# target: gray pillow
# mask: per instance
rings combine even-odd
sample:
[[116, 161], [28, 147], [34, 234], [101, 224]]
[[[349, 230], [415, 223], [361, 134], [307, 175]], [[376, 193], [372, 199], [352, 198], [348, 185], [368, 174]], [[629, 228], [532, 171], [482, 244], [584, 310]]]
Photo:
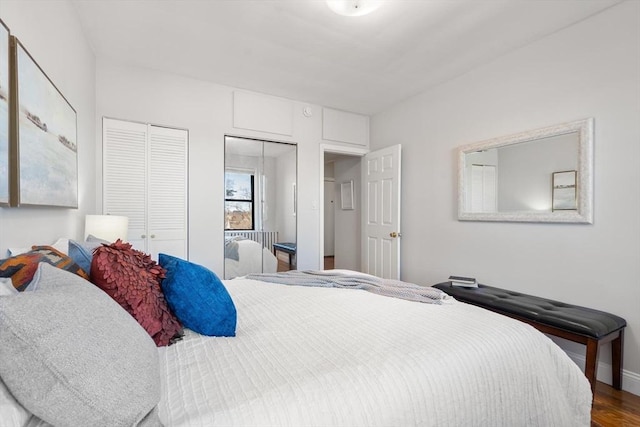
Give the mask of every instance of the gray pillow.
[[0, 376], [12, 394], [27, 410], [48, 423], [57, 426], [108, 426], [161, 425], [155, 409], [160, 399], [160, 383], [158, 353], [154, 342], [136, 320], [100, 289], [78, 276], [41, 262], [33, 281], [38, 281], [34, 291], [0, 298]]

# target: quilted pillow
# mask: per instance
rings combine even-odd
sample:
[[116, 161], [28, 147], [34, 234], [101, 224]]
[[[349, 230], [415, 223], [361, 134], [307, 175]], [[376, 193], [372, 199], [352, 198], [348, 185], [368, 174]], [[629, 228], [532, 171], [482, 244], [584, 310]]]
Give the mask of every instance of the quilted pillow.
[[182, 326], [175, 316], [170, 312], [160, 286], [160, 281], [164, 278], [165, 270], [143, 252], [133, 249], [131, 245], [118, 239], [114, 244], [100, 246], [95, 251], [91, 266], [91, 281], [106, 292], [137, 320], [153, 339], [157, 346], [166, 346], [182, 336]]
[[[160, 424], [156, 408], [160, 398], [160, 381], [158, 352], [153, 342], [139, 324], [105, 293], [79, 277], [41, 262], [33, 280], [37, 285], [33, 291], [0, 298], [0, 376], [10, 392], [24, 408], [49, 424], [57, 426], [134, 426], [141, 422], [156, 426]], [[20, 420], [24, 418], [25, 413], [19, 413]]]
[[5, 259], [0, 260], [0, 277], [7, 277], [11, 279], [15, 288], [20, 291], [24, 290], [32, 279], [39, 263], [44, 262], [77, 275], [85, 279], [89, 278], [88, 274], [74, 262], [72, 258], [59, 251], [51, 246], [33, 246], [31, 251]]
[[185, 327], [204, 335], [213, 336], [235, 336], [237, 315], [235, 306], [225, 287], [216, 274], [204, 267], [181, 259], [164, 254], [159, 254], [159, 264], [166, 269], [166, 276], [162, 283], [162, 287], [166, 299], [170, 307]]

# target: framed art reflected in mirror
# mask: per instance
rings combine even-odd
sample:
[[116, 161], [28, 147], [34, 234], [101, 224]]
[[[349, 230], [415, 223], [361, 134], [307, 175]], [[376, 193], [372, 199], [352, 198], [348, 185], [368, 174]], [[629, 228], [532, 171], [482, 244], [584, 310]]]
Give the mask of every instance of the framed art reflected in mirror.
[[554, 172], [552, 175], [552, 211], [565, 210], [577, 210], [577, 202], [576, 197], [577, 193], [576, 180], [576, 176], [577, 172], [575, 171], [568, 171]]
[[354, 210], [353, 185], [353, 180], [352, 180], [341, 183], [341, 210]]

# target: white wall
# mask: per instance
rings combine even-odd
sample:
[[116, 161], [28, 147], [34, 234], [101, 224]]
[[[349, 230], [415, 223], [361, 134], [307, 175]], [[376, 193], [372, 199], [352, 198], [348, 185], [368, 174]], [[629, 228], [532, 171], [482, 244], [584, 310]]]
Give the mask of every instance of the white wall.
[[[263, 161], [264, 175], [264, 179], [266, 183], [265, 188], [264, 195], [261, 194], [262, 190], [258, 192], [260, 199], [256, 199], [257, 203], [261, 199], [265, 201], [261, 210], [257, 205], [256, 207], [257, 211], [262, 210], [261, 215], [262, 229], [265, 231], [277, 231], [278, 227], [277, 223], [280, 209], [279, 208], [279, 199], [277, 179], [277, 159], [270, 157], [265, 157]], [[262, 182], [260, 186], [262, 187]]]
[[296, 151], [294, 150], [283, 154], [276, 158], [276, 173], [277, 197], [278, 201], [277, 206], [277, 222], [278, 238], [280, 242], [296, 242], [296, 234], [297, 214], [294, 214], [294, 193], [293, 184], [296, 183]]
[[[476, 277], [483, 283], [612, 312], [625, 318], [629, 324], [625, 337], [624, 366], [624, 387], [640, 395], [640, 169], [637, 165], [640, 155], [640, 2], [625, 2], [408, 100], [372, 118], [371, 147], [376, 149], [398, 143], [403, 145], [403, 201], [402, 276], [404, 280], [429, 285], [444, 281], [452, 274]], [[587, 117], [595, 117], [595, 219], [593, 225], [468, 222], [457, 221], [456, 146]], [[574, 353], [583, 355], [585, 347], [561, 341], [562, 346]], [[601, 362], [609, 362], [609, 345], [600, 351]]]
[[332, 178], [325, 178], [324, 183], [324, 247], [324, 256], [335, 256], [335, 229], [336, 183]]
[[[334, 164], [336, 193], [334, 197], [335, 203], [334, 202], [335, 215], [334, 219], [335, 237], [334, 249], [335, 255], [335, 268], [340, 269], [347, 269], [360, 271], [361, 261], [361, 215], [362, 211], [360, 202], [361, 198], [361, 157], [345, 157], [337, 158]], [[354, 210], [341, 210], [341, 197], [340, 188], [341, 184], [351, 180], [355, 183], [353, 192], [354, 206]]]
[[79, 209], [47, 208], [0, 208], [0, 257], [4, 257], [6, 247], [27, 247], [33, 244], [50, 244], [60, 237], [82, 238], [85, 214], [95, 213], [95, 158], [96, 154], [95, 137], [95, 58], [85, 39], [74, 8], [67, 2], [36, 2], [3, 0], [0, 9], [0, 17], [10, 29], [11, 33], [17, 37], [77, 112], [79, 191]]
[[[223, 196], [224, 134], [277, 141], [298, 143], [297, 216], [298, 269], [319, 269], [319, 228], [320, 168], [324, 166], [319, 154], [319, 145], [322, 141], [322, 118], [320, 107], [297, 101], [290, 101], [293, 105], [293, 136], [233, 128], [233, 96], [234, 88], [160, 72], [121, 65], [105, 60], [97, 60], [97, 97], [96, 120], [104, 116], [184, 128], [189, 129], [189, 256], [192, 261], [206, 266], [217, 272], [222, 272], [223, 260]], [[310, 106], [314, 114], [310, 117], [305, 117], [302, 112], [304, 106]], [[95, 139], [100, 144], [100, 129], [96, 129]], [[101, 164], [97, 163], [96, 176], [101, 176]]]
[[544, 139], [529, 143], [522, 143], [497, 149], [498, 155], [498, 209], [501, 213], [505, 211], [552, 210], [552, 172], [578, 170], [578, 135], [574, 133]]

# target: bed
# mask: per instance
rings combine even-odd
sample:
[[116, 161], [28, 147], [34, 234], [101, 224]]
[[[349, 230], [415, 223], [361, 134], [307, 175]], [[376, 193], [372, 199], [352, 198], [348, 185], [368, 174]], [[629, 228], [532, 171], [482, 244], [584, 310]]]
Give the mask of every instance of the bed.
[[277, 257], [261, 244], [255, 241], [241, 237], [233, 237], [225, 240], [225, 270], [224, 277], [227, 279], [238, 277], [257, 272], [267, 272], [269, 273], [277, 271]]
[[240, 278], [224, 282], [238, 310], [237, 336], [230, 338], [208, 338], [188, 331], [179, 344], [159, 349], [162, 384], [160, 417], [167, 426], [392, 426], [422, 425], [427, 426], [587, 426], [590, 419], [591, 394], [588, 382], [577, 366], [548, 338], [524, 323], [460, 302], [439, 305], [418, 303], [374, 294], [360, 290], [291, 286]]
[[[164, 274], [148, 256], [119, 241], [92, 251], [90, 280], [76, 262], [49, 246], [34, 247], [30, 253], [0, 261], [0, 269], [11, 279], [0, 282], [0, 418], [3, 426], [32, 427], [53, 425], [210, 427], [215, 426], [589, 426], [592, 397], [589, 383], [577, 365], [551, 340], [527, 324], [450, 298], [435, 288], [407, 284], [430, 298], [422, 299], [386, 282], [372, 289], [368, 283], [380, 284], [380, 278], [347, 271], [317, 272], [310, 276], [334, 276], [330, 286], [360, 281], [367, 285], [360, 289], [308, 286], [299, 272], [254, 275], [221, 281], [206, 267], [160, 253], [159, 262]], [[151, 301], [151, 313], [160, 310], [163, 328], [152, 333], [154, 323], [116, 298], [98, 280], [108, 260], [111, 273], [129, 271], [114, 283], [126, 295], [136, 295], [150, 285], [142, 301]], [[169, 307], [185, 328], [177, 333], [167, 316]], [[16, 265], [34, 269], [33, 279], [15, 273]]]

